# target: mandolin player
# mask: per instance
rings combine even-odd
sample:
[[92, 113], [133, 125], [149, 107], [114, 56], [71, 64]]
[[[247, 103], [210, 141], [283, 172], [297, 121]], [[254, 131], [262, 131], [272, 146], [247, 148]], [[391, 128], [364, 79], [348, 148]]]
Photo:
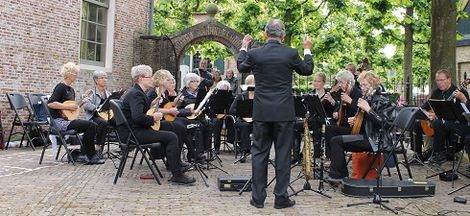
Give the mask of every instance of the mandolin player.
[[76, 119], [73, 120], [61, 111], [64, 110], [71, 112], [78, 112], [80, 108], [76, 103], [66, 103], [70, 101], [75, 101], [75, 91], [72, 86], [74, 84], [79, 73], [79, 66], [72, 62], [68, 62], [61, 67], [60, 73], [63, 77], [63, 81], [56, 85], [48, 102], [48, 106], [50, 109], [51, 116], [58, 129], [64, 132], [66, 131], [73, 130], [80, 133], [84, 133], [83, 138], [83, 146], [81, 146], [81, 150], [87, 157], [85, 164], [89, 165], [98, 164], [103, 164], [104, 162], [97, 153], [95, 149], [94, 142], [97, 130], [97, 124], [91, 121]]
[[109, 125], [108, 121], [110, 120], [109, 117], [103, 117], [98, 114], [97, 110], [106, 100], [111, 94], [106, 88], [107, 86], [107, 76], [106, 72], [102, 71], [94, 71], [93, 76], [93, 80], [95, 84], [94, 88], [88, 91], [92, 93], [83, 99], [83, 108], [85, 112], [85, 119], [93, 122], [97, 124], [96, 145], [95, 147], [98, 151], [99, 156], [102, 157], [102, 149], [105, 143], [105, 139], [107, 134], [107, 129]]
[[[430, 104], [426, 101], [421, 107], [432, 123], [430, 124], [434, 132], [432, 145], [433, 153], [429, 161], [435, 163], [441, 163], [446, 159], [446, 155], [443, 153], [446, 148], [446, 140], [452, 134], [450, 125], [454, 125], [456, 123], [447, 122], [436, 118], [435, 114], [432, 112]], [[456, 106], [460, 106], [460, 102], [464, 104], [468, 102], [469, 98], [467, 91], [463, 90], [452, 83], [452, 79], [451, 72], [447, 69], [441, 69], [436, 72], [435, 79], [437, 88], [431, 93], [430, 99], [453, 100]], [[422, 150], [423, 142], [423, 127], [419, 124], [415, 124], [414, 133], [414, 142], [412, 146], [417, 158], [421, 161], [425, 160]], [[467, 124], [466, 120], [462, 117], [459, 124]]]

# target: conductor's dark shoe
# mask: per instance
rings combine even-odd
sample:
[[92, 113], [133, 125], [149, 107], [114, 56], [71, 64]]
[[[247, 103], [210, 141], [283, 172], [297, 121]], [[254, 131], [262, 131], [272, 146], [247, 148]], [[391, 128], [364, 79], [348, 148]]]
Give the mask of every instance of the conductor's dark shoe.
[[171, 182], [178, 184], [191, 184], [197, 181], [195, 179], [194, 177], [190, 177], [182, 173], [176, 173], [168, 180]]
[[250, 205], [251, 205], [257, 208], [264, 208], [264, 204], [260, 204], [255, 202], [254, 200], [250, 200]]
[[287, 199], [289, 198], [285, 198], [283, 199], [275, 199], [274, 206], [275, 209], [281, 209], [291, 207], [295, 205], [295, 201], [293, 200]]

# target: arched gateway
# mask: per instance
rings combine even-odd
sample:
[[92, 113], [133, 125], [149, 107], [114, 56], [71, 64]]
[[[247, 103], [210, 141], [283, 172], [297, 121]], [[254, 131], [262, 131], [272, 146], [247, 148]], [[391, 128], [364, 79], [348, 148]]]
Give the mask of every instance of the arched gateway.
[[141, 36], [139, 41], [137, 42], [135, 59], [137, 64], [146, 64], [151, 66], [155, 70], [163, 68], [168, 70], [175, 75], [176, 79], [179, 80], [179, 64], [184, 55], [184, 50], [193, 44], [203, 41], [216, 41], [226, 46], [232, 53], [235, 57], [237, 55], [240, 48], [243, 35], [231, 28], [222, 24], [214, 19], [210, 19], [193, 26], [173, 36]]

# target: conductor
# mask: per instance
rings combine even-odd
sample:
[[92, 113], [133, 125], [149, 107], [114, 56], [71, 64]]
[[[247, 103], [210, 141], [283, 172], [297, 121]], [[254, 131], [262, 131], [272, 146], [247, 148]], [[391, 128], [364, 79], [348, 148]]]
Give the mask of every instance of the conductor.
[[292, 146], [293, 124], [295, 117], [292, 89], [293, 71], [301, 75], [312, 75], [313, 66], [311, 50], [312, 44], [310, 38], [304, 38], [303, 44], [304, 52], [304, 60], [301, 59], [296, 49], [290, 48], [284, 45], [285, 27], [281, 20], [273, 19], [268, 22], [264, 31], [267, 41], [263, 46], [254, 49], [248, 50], [248, 46], [252, 41], [252, 37], [247, 35], [243, 38], [242, 45], [237, 61], [238, 70], [242, 73], [248, 73], [253, 72], [256, 82], [255, 95], [253, 105], [253, 117], [254, 123], [253, 127], [252, 164], [252, 198], [249, 203], [258, 208], [263, 208], [266, 197], [267, 173], [269, 154], [273, 141], [275, 146], [276, 184], [274, 190], [275, 199], [274, 208], [279, 209], [295, 206], [295, 201], [289, 199], [287, 189], [290, 179], [290, 151]]

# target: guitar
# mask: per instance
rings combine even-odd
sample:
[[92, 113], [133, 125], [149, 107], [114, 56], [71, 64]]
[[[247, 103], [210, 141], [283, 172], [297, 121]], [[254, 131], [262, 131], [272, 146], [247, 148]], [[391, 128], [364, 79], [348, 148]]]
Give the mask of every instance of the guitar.
[[[178, 105], [181, 101], [180, 99], [182, 95], [182, 90], [176, 97], [174, 100], [174, 101], [167, 102], [163, 107], [165, 109], [169, 109], [177, 107]], [[175, 120], [176, 118], [176, 116], [170, 113], [168, 113], [164, 115], [164, 119], [167, 121], [171, 122]]]
[[72, 121], [78, 119], [78, 117], [80, 114], [81, 109], [80, 108], [85, 102], [87, 100], [85, 100], [93, 91], [91, 90], [89, 90], [82, 95], [82, 99], [78, 102], [71, 100], [64, 101], [62, 104], [67, 105], [77, 105], [79, 108], [75, 110], [64, 110], [66, 109], [60, 110], [63, 119], [64, 118], [65, 120]]
[[[146, 112], [146, 114], [152, 116], [156, 111], [157, 113], [159, 108], [161, 97], [161, 95], [157, 92], [156, 104]], [[159, 121], [155, 121], [153, 125], [151, 127], [153, 130], [158, 131], [160, 128], [160, 121], [162, 120], [157, 120]]]
[[113, 112], [112, 110], [108, 110], [108, 111], [97, 112], [97, 115], [103, 119], [105, 120], [109, 120], [113, 118], [114, 116]]
[[[204, 98], [196, 109], [194, 113], [189, 116], [185, 117], [191, 120], [195, 119], [196, 118], [202, 113], [203, 109], [203, 108], [205, 104], [208, 100], [209, 98], [212, 94], [215, 88], [210, 90], [209, 90], [205, 97]], [[187, 109], [191, 109], [193, 110], [195, 105], [193, 102], [192, 104], [188, 104], [185, 108]]]

